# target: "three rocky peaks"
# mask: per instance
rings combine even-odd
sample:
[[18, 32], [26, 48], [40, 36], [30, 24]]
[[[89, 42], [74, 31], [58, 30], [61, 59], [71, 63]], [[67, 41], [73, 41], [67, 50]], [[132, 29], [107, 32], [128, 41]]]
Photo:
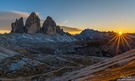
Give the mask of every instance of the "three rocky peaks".
[[11, 24], [11, 29], [12, 27], [11, 33], [43, 33], [51, 35], [54, 34], [58, 34], [63, 35], [65, 32], [60, 27], [56, 25], [55, 21], [49, 16], [48, 16], [44, 22], [42, 28], [40, 22], [40, 18], [37, 16], [35, 12], [32, 12], [28, 18], [27, 19], [25, 25], [24, 24], [23, 18], [22, 17], [18, 20], [17, 18], [15, 22]]

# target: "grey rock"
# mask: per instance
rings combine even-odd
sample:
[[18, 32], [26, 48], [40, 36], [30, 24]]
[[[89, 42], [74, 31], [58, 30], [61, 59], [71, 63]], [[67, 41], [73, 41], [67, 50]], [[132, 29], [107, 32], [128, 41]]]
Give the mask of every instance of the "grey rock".
[[19, 20], [17, 18], [15, 22], [11, 24], [11, 28], [12, 28], [11, 32], [14, 33], [23, 33], [24, 31], [24, 24], [22, 16]]
[[49, 16], [48, 16], [44, 22], [43, 25], [42, 29], [43, 33], [50, 34], [56, 34], [56, 24], [54, 20]]
[[40, 19], [36, 14], [35, 12], [32, 12], [28, 18], [27, 18], [25, 26], [25, 32], [28, 33], [35, 33], [40, 32], [40, 27], [41, 27], [40, 23]]
[[40, 32], [50, 35], [58, 34], [61, 35], [68, 34], [64, 32], [63, 29], [60, 28], [60, 26], [57, 26], [55, 21], [49, 16], [47, 17], [43, 24], [42, 29], [40, 23], [40, 19], [36, 14], [35, 12], [32, 12], [29, 17], [28, 17], [26, 21], [25, 26], [24, 25], [22, 16], [18, 21], [16, 18], [16, 22], [11, 24], [12, 29], [11, 32], [16, 33], [32, 33], [30, 34], [35, 33], [42, 33]]
[[62, 31], [64, 30], [62, 29], [58, 26], [56, 26], [56, 32], [61, 35], [62, 35], [66, 32]]

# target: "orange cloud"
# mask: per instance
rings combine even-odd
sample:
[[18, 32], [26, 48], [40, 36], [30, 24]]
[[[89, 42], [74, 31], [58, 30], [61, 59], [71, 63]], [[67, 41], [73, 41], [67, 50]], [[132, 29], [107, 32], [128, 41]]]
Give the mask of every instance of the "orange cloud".
[[69, 32], [71, 34], [79, 34], [82, 30], [82, 29], [70, 27], [65, 26], [61, 26], [60, 25], [61, 29], [62, 27], [65, 32]]
[[0, 34], [9, 33], [10, 33], [10, 30], [0, 30]]

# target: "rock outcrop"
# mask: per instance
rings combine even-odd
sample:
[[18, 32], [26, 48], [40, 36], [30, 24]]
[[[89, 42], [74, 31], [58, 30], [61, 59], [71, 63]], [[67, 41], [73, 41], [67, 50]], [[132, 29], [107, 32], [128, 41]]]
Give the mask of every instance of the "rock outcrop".
[[32, 12], [29, 17], [28, 17], [26, 21], [25, 26], [24, 26], [23, 22], [23, 18], [22, 17], [18, 20], [16, 20], [16, 22], [11, 24], [12, 29], [11, 32], [12, 33], [25, 33], [23, 32], [28, 33], [42, 33], [40, 32], [51, 35], [54, 34], [58, 34], [62, 35], [66, 33], [60, 28], [60, 27], [56, 25], [55, 21], [49, 16], [47, 17], [43, 24], [42, 29], [40, 23], [40, 19], [36, 14], [35, 12]]
[[19, 20], [17, 18], [15, 22], [11, 24], [11, 28], [12, 28], [11, 32], [18, 33], [23, 33], [24, 31], [24, 24], [22, 16]]
[[42, 29], [43, 33], [50, 34], [56, 34], [56, 24], [54, 20], [53, 20], [49, 15], [45, 21], [44, 21]]
[[66, 32], [62, 31], [64, 30], [59, 27], [61, 26], [56, 26], [56, 32], [61, 35], [62, 35]]
[[[135, 49], [133, 49], [129, 51], [122, 54], [116, 56], [112, 58], [104, 60], [105, 61], [101, 62], [95, 64], [79, 70], [72, 72], [71, 72], [66, 75], [61, 76], [63, 77], [58, 77], [54, 79], [48, 81], [116, 81], [114, 80], [119, 81], [134, 81], [135, 70], [134, 66], [135, 68]], [[124, 76], [124, 77], [121, 76], [125, 75]], [[105, 59], [104, 57], [103, 59]]]
[[26, 33], [35, 33], [40, 32], [40, 26], [41, 28], [40, 24], [40, 20], [39, 17], [34, 13], [36, 12], [32, 12], [28, 18], [27, 18], [25, 26], [26, 30]]
[[62, 29], [58, 26], [56, 24], [54, 20], [53, 20], [49, 15], [45, 21], [44, 21], [42, 29], [43, 33], [50, 34], [58, 34], [63, 35], [64, 33], [63, 29]]

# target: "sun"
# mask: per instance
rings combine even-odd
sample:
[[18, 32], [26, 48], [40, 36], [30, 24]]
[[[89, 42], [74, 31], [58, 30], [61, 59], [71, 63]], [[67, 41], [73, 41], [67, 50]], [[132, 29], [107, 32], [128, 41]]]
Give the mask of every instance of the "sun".
[[123, 34], [120, 30], [119, 33], [119, 35], [122, 35]]
[[[117, 50], [115, 52], [117, 52], [115, 53], [116, 55], [118, 54], [121, 53], [121, 49], [118, 49], [127, 46], [128, 47], [128, 49], [132, 49], [132, 47], [130, 46], [132, 44], [131, 42], [133, 42], [132, 38], [131, 38], [132, 36], [126, 33], [123, 33], [122, 31], [119, 31], [119, 32], [114, 34], [113, 37], [109, 40], [108, 44], [112, 44], [112, 47], [114, 47]], [[127, 48], [126, 49], [127, 49]]]

